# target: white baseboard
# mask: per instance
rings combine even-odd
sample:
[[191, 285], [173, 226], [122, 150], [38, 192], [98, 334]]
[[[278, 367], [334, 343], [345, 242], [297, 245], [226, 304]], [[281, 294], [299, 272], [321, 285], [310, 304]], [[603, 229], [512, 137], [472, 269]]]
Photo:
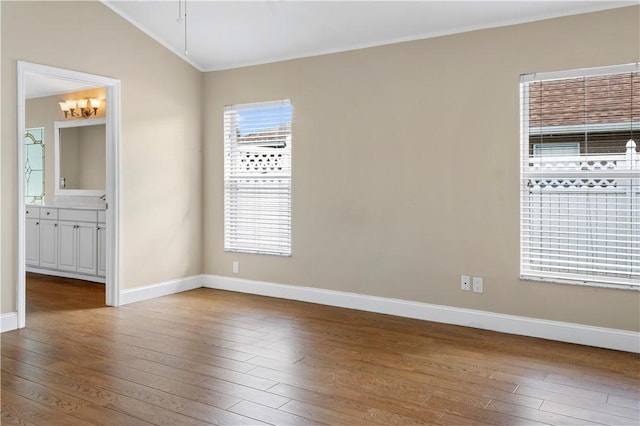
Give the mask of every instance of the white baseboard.
[[26, 272], [31, 272], [46, 275], [83, 280], [88, 281], [100, 283], [105, 283], [107, 278], [98, 276], [81, 274], [77, 273], [56, 270], [40, 268], [31, 267], [27, 266], [25, 269]]
[[168, 295], [203, 287], [202, 283], [203, 281], [200, 275], [197, 275], [150, 285], [121, 291], [120, 296], [120, 305], [124, 305]]
[[18, 329], [18, 319], [17, 312], [9, 312], [11, 313], [0, 314], [0, 332], [4, 332]]
[[261, 295], [366, 311], [476, 328], [559, 341], [631, 352], [640, 353], [640, 333], [629, 331], [510, 315], [446, 306], [322, 289], [249, 280], [213, 275], [202, 275], [199, 279], [204, 287]]
[[[124, 305], [203, 287], [300, 301], [437, 322], [572, 343], [631, 352], [640, 353], [640, 333], [631, 331], [599, 327], [511, 315], [389, 298], [315, 288], [281, 284], [213, 275], [198, 275], [147, 286], [121, 291], [119, 304]], [[0, 314], [1, 332], [17, 329], [17, 312]]]

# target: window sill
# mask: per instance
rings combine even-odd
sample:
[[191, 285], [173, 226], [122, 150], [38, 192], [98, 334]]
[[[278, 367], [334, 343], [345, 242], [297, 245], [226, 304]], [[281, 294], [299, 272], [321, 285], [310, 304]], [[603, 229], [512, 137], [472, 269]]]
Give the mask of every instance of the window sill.
[[621, 284], [607, 283], [592, 281], [584, 281], [554, 278], [550, 278], [525, 275], [520, 275], [520, 280], [542, 282], [556, 284], [573, 285], [585, 287], [591, 287], [613, 289], [636, 291], [640, 291], [640, 284], [637, 285], [633, 284]]

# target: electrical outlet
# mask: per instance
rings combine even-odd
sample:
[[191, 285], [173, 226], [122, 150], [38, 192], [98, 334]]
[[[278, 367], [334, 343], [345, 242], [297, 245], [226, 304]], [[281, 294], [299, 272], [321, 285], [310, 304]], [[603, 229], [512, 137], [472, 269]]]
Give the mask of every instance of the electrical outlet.
[[473, 277], [473, 292], [478, 293], [483, 293], [483, 278], [481, 277]]
[[239, 263], [238, 261], [234, 261], [233, 264], [233, 273], [239, 273]]
[[471, 281], [470, 276], [462, 275], [461, 278], [461, 290], [468, 291], [472, 290], [471, 289]]

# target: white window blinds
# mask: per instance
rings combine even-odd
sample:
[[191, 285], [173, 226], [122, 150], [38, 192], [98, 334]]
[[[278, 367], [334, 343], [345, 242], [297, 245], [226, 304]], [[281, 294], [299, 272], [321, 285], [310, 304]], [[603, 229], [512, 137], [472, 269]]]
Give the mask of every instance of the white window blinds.
[[640, 157], [637, 146], [640, 134], [640, 64], [522, 76], [521, 85], [521, 278], [633, 288], [640, 287]]
[[224, 111], [224, 251], [267, 254], [289, 256], [291, 252], [291, 134], [292, 109], [290, 100], [227, 106]]

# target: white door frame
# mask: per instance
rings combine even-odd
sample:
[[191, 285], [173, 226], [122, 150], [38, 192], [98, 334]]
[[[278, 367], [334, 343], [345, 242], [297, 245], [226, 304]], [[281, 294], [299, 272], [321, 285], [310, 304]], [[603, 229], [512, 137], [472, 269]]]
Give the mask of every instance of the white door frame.
[[109, 306], [120, 306], [119, 247], [119, 175], [120, 115], [120, 80], [106, 77], [21, 61], [18, 61], [17, 66], [17, 167], [17, 194], [18, 200], [17, 223], [18, 227], [16, 297], [18, 328], [24, 328], [26, 323], [25, 241], [24, 156], [23, 142], [25, 129], [26, 81], [28, 75], [42, 76], [106, 87], [107, 100], [106, 105], [106, 195], [108, 206], [106, 212], [107, 234], [105, 301]]

